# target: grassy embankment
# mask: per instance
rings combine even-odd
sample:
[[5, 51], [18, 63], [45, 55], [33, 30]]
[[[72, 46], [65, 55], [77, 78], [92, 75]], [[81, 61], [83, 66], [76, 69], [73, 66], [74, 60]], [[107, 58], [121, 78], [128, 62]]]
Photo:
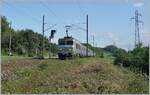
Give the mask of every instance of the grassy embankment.
[[14, 55], [16, 56], [3, 56], [0, 58], [4, 61], [10, 60], [14, 60], [25, 59], [29, 59], [30, 58], [31, 60], [31, 57], [29, 57]]
[[[63, 60], [63, 61], [55, 59], [48, 60], [25, 60], [17, 62], [16, 61], [12, 61], [13, 64], [2, 64], [2, 93], [148, 93], [148, 81], [144, 76], [137, 74], [134, 73], [124, 68], [121, 68], [113, 65], [111, 60], [106, 59], [94, 58], [80, 58], [82, 59], [67, 60]], [[23, 66], [20, 64], [24, 64]]]

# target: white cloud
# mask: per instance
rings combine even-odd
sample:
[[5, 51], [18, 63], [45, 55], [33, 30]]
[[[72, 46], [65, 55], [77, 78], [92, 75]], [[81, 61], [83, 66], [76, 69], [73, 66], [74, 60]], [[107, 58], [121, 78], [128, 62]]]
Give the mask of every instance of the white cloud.
[[134, 3], [133, 6], [136, 7], [141, 7], [145, 4], [142, 2], [136, 2], [138, 3]]
[[132, 4], [133, 4], [134, 7], [142, 7], [144, 4], [144, 0], [124, 0], [127, 2], [125, 3]]
[[118, 41], [118, 37], [112, 32], [106, 32], [106, 35], [110, 40], [111, 38], [112, 42], [117, 42]]
[[148, 27], [146, 27], [142, 30], [141, 31], [141, 39], [143, 43], [147, 45], [148, 44], [150, 44], [150, 40], [149, 42], [150, 38], [149, 40], [150, 34], [150, 27], [146, 26]]

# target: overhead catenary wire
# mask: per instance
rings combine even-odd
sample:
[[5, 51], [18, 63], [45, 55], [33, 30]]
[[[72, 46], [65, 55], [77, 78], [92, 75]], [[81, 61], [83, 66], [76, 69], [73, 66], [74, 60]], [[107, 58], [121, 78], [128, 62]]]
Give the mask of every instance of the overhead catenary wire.
[[83, 28], [76, 25], [77, 24], [73, 24], [70, 26], [74, 27], [77, 31], [78, 30], [86, 31], [87, 30]]
[[[58, 21], [58, 22], [63, 24], [66, 29], [65, 25], [66, 27], [66, 23], [62, 21], [63, 20], [59, 18], [52, 9], [49, 8], [44, 2], [40, 1], [40, 3], [43, 7], [49, 11], [49, 14], [54, 16]], [[79, 31], [79, 29], [85, 31], [87, 30], [83, 28], [76, 25], [74, 24], [86, 24], [82, 22], [79, 23], [77, 23], [71, 24], [71, 27], [69, 30], [75, 30], [72, 28], [77, 28], [76, 29], [74, 29], [77, 30], [78, 29]]]
[[[49, 14], [51, 13], [51, 15], [55, 16], [59, 22], [61, 21], [64, 25], [65, 23], [61, 20], [63, 19], [60, 19], [58, 15], [56, 15], [54, 11], [45, 4], [44, 2], [40, 1], [40, 4], [47, 9], [50, 13]], [[82, 15], [86, 15], [85, 14], [82, 9], [81, 6], [77, 3], [78, 4], [80, 8], [79, 7], [80, 11], [81, 9]], [[86, 24], [82, 22], [78, 23], [75, 24]], [[77, 0], [77, 2], [78, 2], [78, 1]]]
[[[2, 1], [3, 3], [10, 7], [13, 7], [17, 12], [18, 13], [19, 12], [21, 16], [27, 17], [28, 14], [28, 17], [32, 18], [30, 20], [34, 21], [36, 23], [42, 22], [40, 20], [36, 18], [31, 15], [30, 16], [30, 12], [24, 8], [25, 9], [19, 8], [18, 8], [14, 5], [7, 2], [3, 0]], [[27, 15], [22, 15], [24, 14], [26, 14]], [[23, 12], [20, 12], [21, 11]], [[23, 14], [22, 14], [22, 13], [23, 13]]]
[[[44, 8], [48, 10], [50, 15], [53, 15], [56, 19], [57, 17], [58, 22], [63, 24], [65, 28], [66, 23], [63, 22], [62, 19], [59, 18], [52, 9], [47, 6], [44, 2], [40, 1], [40, 3]], [[76, 23], [71, 25], [72, 27], [75, 26], [77, 28], [75, 29], [79, 29], [85, 31], [87, 30], [83, 28], [76, 25], [74, 24], [86, 24], [82, 22], [83, 23], [79, 22], [81, 23]], [[79, 4], [78, 5], [80, 6], [78, 6], [80, 10], [81, 12], [82, 10], [82, 15], [84, 15], [84, 13]], [[77, 2], [78, 2], [78, 1], [77, 0]]]
[[[77, 6], [78, 10], [79, 8], [80, 17], [84, 17], [86, 14], [83, 10], [83, 8], [81, 8], [81, 4], [80, 4], [79, 0], [76, 0], [74, 1]], [[83, 23], [86, 24], [86, 22]], [[79, 19], [79, 21], [80, 21], [80, 20]], [[79, 24], [80, 24], [80, 23], [79, 22]]]
[[79, 27], [77, 28], [82, 30], [85, 31], [86, 31], [86, 42], [87, 46], [86, 51], [86, 56], [88, 56], [88, 34], [89, 36], [88, 27], [88, 14], [84, 13], [84, 12], [81, 7], [80, 4], [81, 3], [77, 0], [75, 0], [78, 7], [80, 11], [81, 15], [82, 17], [82, 15], [85, 16], [86, 14], [86, 29]]
[[[41, 20], [40, 21], [38, 19], [31, 15], [30, 13], [30, 10], [27, 10], [25, 7], [24, 8], [19, 8], [14, 5], [6, 1], [3, 0], [3, 1], [6, 5], [10, 7], [13, 7], [14, 9], [17, 10], [17, 14], [19, 12], [21, 16], [28, 17], [31, 18], [32, 21], [36, 22], [36, 23], [41, 23]], [[41, 1], [40, 1], [40, 4], [49, 11], [48, 13], [56, 17], [59, 22], [59, 23], [62, 23], [64, 25], [67, 25], [62, 21], [62, 19], [59, 18], [52, 9], [50, 9], [46, 4]], [[85, 24], [85, 23], [75, 23], [74, 25], [76, 26], [76, 29], [79, 29], [85, 31], [87, 30], [83, 28], [78, 26], [79, 24]], [[23, 14], [26, 14], [26, 15], [23, 15]], [[22, 14], [22, 13], [24, 13]], [[19, 11], [18, 11], [19, 10]], [[75, 25], [76, 24], [76, 25]]]
[[62, 21], [63, 20], [59, 18], [52, 9], [49, 8], [46, 4], [41, 1], [40, 2], [40, 3], [43, 7], [49, 11], [48, 13], [51, 15], [53, 15], [56, 19], [57, 17], [58, 22], [61, 22], [62, 24], [66, 24]]
[[79, 8], [81, 15], [83, 15], [84, 17], [85, 14], [82, 8], [81, 8], [79, 0], [75, 0], [76, 3], [78, 8]]

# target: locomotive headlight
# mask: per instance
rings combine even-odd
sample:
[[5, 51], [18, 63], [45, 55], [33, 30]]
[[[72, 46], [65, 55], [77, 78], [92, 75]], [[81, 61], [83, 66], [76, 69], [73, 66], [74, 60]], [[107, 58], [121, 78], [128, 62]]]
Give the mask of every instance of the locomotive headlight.
[[62, 48], [59, 48], [59, 50], [62, 50]]
[[69, 51], [72, 51], [71, 47], [70, 49], [69, 47]]

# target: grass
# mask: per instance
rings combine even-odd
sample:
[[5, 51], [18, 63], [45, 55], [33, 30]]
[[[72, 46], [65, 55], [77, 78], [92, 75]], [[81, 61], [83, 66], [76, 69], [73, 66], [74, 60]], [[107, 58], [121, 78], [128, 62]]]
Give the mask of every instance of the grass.
[[[38, 93], [42, 94], [49, 93], [65, 93], [63, 94], [72, 93], [78, 93], [82, 94], [91, 93], [107, 94], [112, 93], [120, 93], [143, 94], [148, 94], [148, 80], [142, 75], [136, 74], [124, 68], [121, 68], [112, 64], [110, 59], [90, 58], [84, 58], [78, 59], [79, 58], [72, 60], [56, 60], [58, 59], [45, 60], [39, 61], [41, 60], [34, 60], [34, 65], [29, 68], [18, 68], [14, 69], [12, 74], [9, 76], [2, 76], [2, 93], [9, 94], [7, 93], [16, 94], [22, 94], [20, 93], [29, 94], [33, 94]], [[2, 75], [4, 75], [3, 72], [2, 70]], [[3, 69], [3, 64], [2, 67]]]
[[19, 56], [15, 55], [16, 56], [1, 56], [1, 59], [5, 61], [8, 60], [12, 60], [25, 59], [29, 59], [30, 57]]

